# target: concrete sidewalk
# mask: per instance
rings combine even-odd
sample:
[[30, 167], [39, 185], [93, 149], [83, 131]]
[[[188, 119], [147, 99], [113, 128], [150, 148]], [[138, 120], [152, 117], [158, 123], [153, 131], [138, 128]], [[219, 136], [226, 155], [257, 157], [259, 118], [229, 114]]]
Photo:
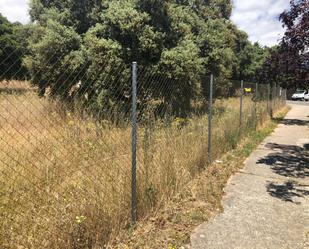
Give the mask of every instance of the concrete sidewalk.
[[230, 179], [225, 190], [226, 194], [223, 200], [224, 212], [215, 217], [212, 221], [200, 225], [193, 233], [191, 237], [191, 249], [198, 249], [251, 249], [256, 248], [261, 249], [272, 248], [285, 249], [309, 248], [309, 126], [309, 106], [291, 104], [292, 109], [271, 136], [267, 138], [251, 155], [245, 162], [245, 168]]

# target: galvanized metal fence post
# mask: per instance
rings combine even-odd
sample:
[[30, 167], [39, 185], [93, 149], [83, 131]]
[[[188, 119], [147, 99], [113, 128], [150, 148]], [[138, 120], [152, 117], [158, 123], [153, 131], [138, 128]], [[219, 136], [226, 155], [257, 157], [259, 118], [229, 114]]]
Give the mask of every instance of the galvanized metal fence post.
[[272, 104], [272, 108], [276, 113], [277, 105], [277, 86], [275, 82], [274, 86], [272, 99], [273, 99]]
[[258, 84], [257, 82], [255, 85], [256, 90], [255, 88], [255, 94], [256, 102], [260, 101], [259, 100], [259, 91], [258, 93], [259, 89]]
[[137, 63], [133, 61], [132, 68], [132, 118], [132, 151], [132, 165], [131, 192], [131, 213], [132, 223], [135, 224], [137, 219], [137, 184], [136, 180], [137, 162], [136, 156], [137, 146]]
[[258, 119], [258, 105], [257, 105], [259, 101], [259, 96], [258, 92], [259, 90], [258, 83], [255, 83], [255, 98], [254, 102], [255, 100], [254, 107], [254, 113], [255, 117], [254, 115], [255, 124], [257, 127]]
[[240, 134], [241, 132], [242, 127], [243, 111], [243, 103], [244, 87], [244, 82], [245, 81], [241, 80], [241, 88], [240, 90], [241, 92], [240, 95], [241, 93], [240, 98], [240, 118], [239, 122]]
[[212, 162], [212, 113], [213, 93], [213, 89], [214, 77], [212, 73], [210, 77], [209, 92], [209, 104], [208, 121], [208, 154], [209, 164], [213, 163]]
[[270, 107], [270, 83], [268, 83], [267, 88], [267, 111], [269, 116], [271, 116]]
[[272, 84], [270, 84], [269, 87], [269, 100], [270, 106], [269, 104], [270, 110], [270, 114], [269, 114], [272, 119], [273, 115], [273, 94], [274, 96], [273, 90], [274, 88]]

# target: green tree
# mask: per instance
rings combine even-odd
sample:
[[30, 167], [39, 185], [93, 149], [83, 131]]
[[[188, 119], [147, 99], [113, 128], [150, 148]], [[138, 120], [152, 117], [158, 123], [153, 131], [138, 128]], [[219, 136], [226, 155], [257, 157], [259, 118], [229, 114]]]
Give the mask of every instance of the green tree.
[[270, 80], [287, 88], [294, 88], [298, 87], [305, 88], [309, 88], [309, 54], [308, 50], [309, 44], [309, 4], [308, 0], [291, 0], [289, 10], [285, 11], [280, 15], [280, 19], [283, 25], [286, 29], [285, 33], [278, 47], [271, 50], [271, 55], [265, 63], [261, 74], [262, 78], [265, 82]]
[[62, 98], [66, 98], [73, 85], [78, 81], [73, 72], [77, 72], [80, 68], [85, 59], [81, 54], [83, 52], [79, 50], [81, 47], [81, 37], [77, 34], [73, 28], [62, 25], [59, 21], [49, 19], [44, 26], [39, 26], [37, 25], [33, 27], [33, 35], [31, 36], [29, 48], [29, 55], [23, 60], [32, 75], [32, 82], [38, 85], [40, 95], [44, 94], [47, 87], [50, 87], [52, 96], [58, 95]]
[[[155, 72], [166, 81], [173, 79], [173, 86], [167, 84], [157, 92], [157, 81], [152, 81], [148, 86], [152, 93], [152, 98], [161, 98], [172, 104], [174, 114], [184, 116], [184, 112], [190, 109], [191, 100], [201, 97], [205, 94], [208, 82], [204, 78], [211, 73], [215, 74], [218, 94], [224, 94], [230, 83], [230, 78], [241, 76], [235, 72], [240, 69], [246, 77], [253, 77], [260, 59], [259, 54], [263, 49], [257, 45], [251, 45], [246, 35], [229, 22], [232, 6], [230, 0], [173, 0], [169, 1], [157, 0], [109, 0], [105, 1], [41, 0], [32, 0], [30, 14], [33, 21], [33, 32], [29, 43], [30, 55], [24, 60], [30, 70], [34, 83], [40, 86], [40, 92], [42, 96], [48, 86], [51, 90], [51, 96], [59, 96], [64, 99], [69, 99], [74, 86], [78, 83], [80, 87], [80, 97], [88, 94], [88, 106], [97, 107], [101, 110], [110, 106], [126, 104], [131, 99], [127, 93], [130, 85], [130, 66], [133, 61], [137, 61], [140, 66], [145, 66]], [[115, 68], [122, 68], [119, 72], [115, 72]]]
[[10, 23], [5, 17], [0, 14], [0, 80], [7, 79], [18, 79], [26, 77], [26, 70], [24, 66], [23, 68], [22, 61], [22, 57], [25, 52], [26, 54], [26, 45], [25, 40], [27, 40], [27, 33], [23, 27], [20, 23]]

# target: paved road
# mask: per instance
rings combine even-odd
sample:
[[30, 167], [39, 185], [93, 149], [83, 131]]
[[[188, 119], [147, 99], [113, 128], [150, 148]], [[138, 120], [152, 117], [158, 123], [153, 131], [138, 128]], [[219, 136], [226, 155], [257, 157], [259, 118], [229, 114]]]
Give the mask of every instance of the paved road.
[[308, 106], [309, 108], [309, 101], [288, 101], [286, 102], [290, 105], [297, 105]]
[[245, 162], [245, 168], [230, 179], [225, 190], [226, 194], [223, 200], [224, 212], [217, 216], [213, 220], [198, 227], [191, 236], [191, 249], [264, 249], [268, 248], [275, 249], [298, 249], [309, 248], [309, 126], [309, 107], [303, 103], [293, 103], [291, 111], [270, 137], [266, 138], [264, 142], [257, 148]]

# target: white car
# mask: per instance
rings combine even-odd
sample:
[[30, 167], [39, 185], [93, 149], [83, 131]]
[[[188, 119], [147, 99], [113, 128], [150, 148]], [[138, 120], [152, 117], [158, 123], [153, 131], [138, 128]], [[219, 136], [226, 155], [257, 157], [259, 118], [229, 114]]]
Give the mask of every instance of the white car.
[[292, 96], [292, 100], [305, 100], [305, 97], [309, 96], [308, 95], [308, 90], [297, 90]]
[[305, 101], [309, 101], [309, 92], [308, 90], [306, 95], [305, 93], [304, 99]]

